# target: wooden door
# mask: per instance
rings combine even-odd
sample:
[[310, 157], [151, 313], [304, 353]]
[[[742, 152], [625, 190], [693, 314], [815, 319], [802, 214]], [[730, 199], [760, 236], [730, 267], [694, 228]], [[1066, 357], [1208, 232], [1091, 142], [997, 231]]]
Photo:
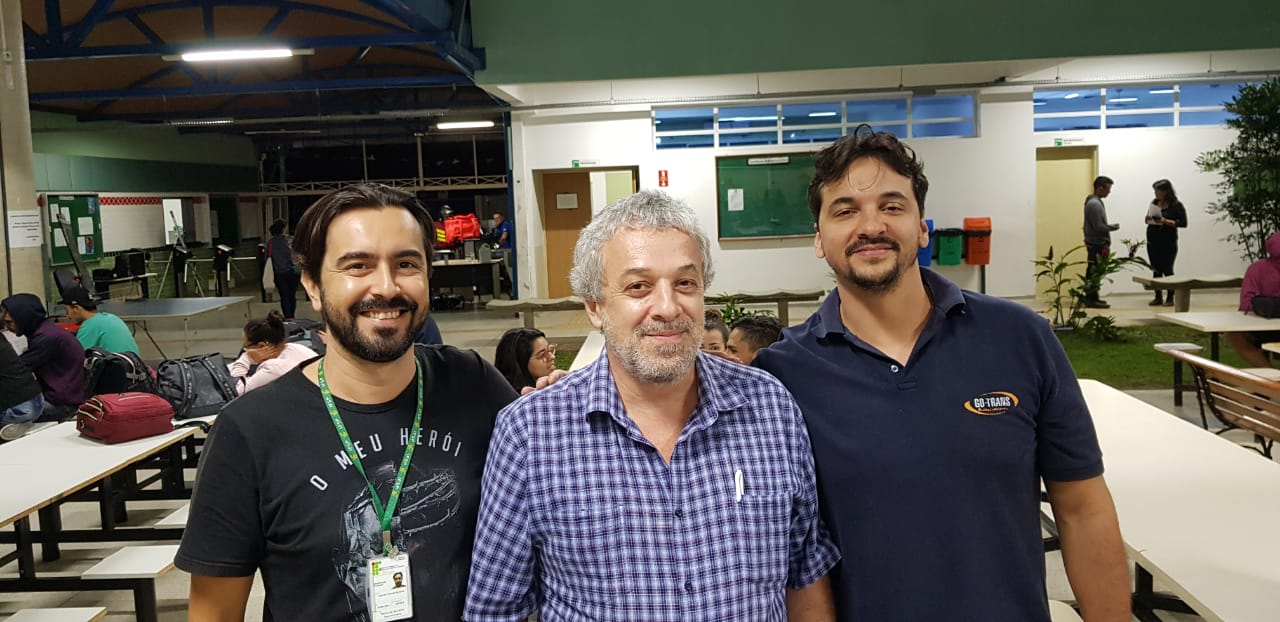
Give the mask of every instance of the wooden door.
[[[588, 172], [571, 172], [567, 173], [547, 173], [542, 175], [542, 194], [540, 205], [546, 243], [547, 295], [554, 298], [568, 296], [573, 293], [569, 283], [569, 274], [573, 261], [573, 250], [580, 231], [591, 221], [591, 196], [590, 177]], [[572, 210], [568, 208], [570, 204], [577, 204]]]
[[[1096, 174], [1096, 146], [1038, 148], [1036, 154], [1036, 257], [1044, 257], [1051, 246], [1054, 250], [1054, 257], [1059, 258], [1067, 251], [1083, 244], [1083, 207], [1085, 199], [1092, 191], [1092, 182]], [[1043, 298], [1047, 282], [1036, 282], [1037, 296]], [[1070, 260], [1086, 260], [1086, 252], [1082, 249], [1071, 255]], [[1072, 271], [1073, 275], [1084, 271], [1082, 267]]]

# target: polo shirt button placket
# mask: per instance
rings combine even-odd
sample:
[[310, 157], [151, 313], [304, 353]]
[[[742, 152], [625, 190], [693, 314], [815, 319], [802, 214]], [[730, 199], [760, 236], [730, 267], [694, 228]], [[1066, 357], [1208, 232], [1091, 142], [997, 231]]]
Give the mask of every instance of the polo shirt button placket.
[[900, 369], [899, 365], [895, 364], [891, 364], [890, 368], [893, 373], [897, 373], [901, 370]]

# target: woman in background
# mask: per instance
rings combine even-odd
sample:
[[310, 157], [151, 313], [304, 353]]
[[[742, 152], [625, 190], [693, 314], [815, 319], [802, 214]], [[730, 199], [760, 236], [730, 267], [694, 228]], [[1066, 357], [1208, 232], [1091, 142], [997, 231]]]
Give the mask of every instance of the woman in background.
[[704, 320], [704, 332], [701, 350], [709, 352], [724, 352], [728, 341], [729, 333], [729, 329], [720, 318], [720, 314], [708, 311]]
[[[229, 365], [229, 371], [234, 380], [237, 393], [241, 394], [267, 384], [284, 375], [301, 363], [319, 356], [316, 352], [299, 343], [286, 343], [286, 333], [284, 317], [280, 311], [271, 310], [265, 319], [251, 319], [244, 327], [244, 350], [238, 359]], [[255, 363], [257, 367], [252, 375], [248, 374]]]
[[525, 387], [534, 387], [538, 378], [550, 375], [555, 369], [555, 353], [556, 345], [548, 342], [543, 332], [535, 329], [514, 328], [505, 332], [499, 341], [495, 354], [494, 365], [518, 393]]
[[[1149, 207], [1145, 220], [1147, 227], [1146, 237], [1149, 261], [1155, 277], [1172, 276], [1177, 252], [1178, 228], [1186, 228], [1187, 218], [1184, 206], [1178, 199], [1172, 184], [1166, 179], [1160, 179], [1153, 184], [1155, 197]], [[1151, 306], [1173, 306], [1173, 291], [1167, 291], [1167, 298], [1162, 298], [1162, 291], [1157, 289]]]

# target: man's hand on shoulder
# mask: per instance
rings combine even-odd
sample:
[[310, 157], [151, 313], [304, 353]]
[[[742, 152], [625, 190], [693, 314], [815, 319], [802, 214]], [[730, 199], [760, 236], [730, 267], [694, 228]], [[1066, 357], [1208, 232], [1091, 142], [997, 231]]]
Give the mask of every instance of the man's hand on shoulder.
[[565, 370], [556, 369], [549, 375], [538, 378], [536, 382], [536, 387], [524, 387], [521, 391], [521, 395], [526, 395], [550, 386], [561, 379], [567, 376], [569, 372]]

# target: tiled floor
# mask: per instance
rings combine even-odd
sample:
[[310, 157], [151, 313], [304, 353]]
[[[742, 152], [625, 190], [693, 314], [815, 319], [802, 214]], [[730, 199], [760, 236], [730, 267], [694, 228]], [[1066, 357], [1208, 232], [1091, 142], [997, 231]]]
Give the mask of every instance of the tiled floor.
[[[507, 329], [523, 325], [518, 317], [472, 310], [435, 314], [447, 344], [473, 349], [490, 360], [500, 335]], [[14, 594], [0, 594], [0, 617], [25, 607], [42, 607], [102, 605], [109, 609], [108, 621], [119, 622], [134, 619], [132, 594], [125, 591], [101, 592]], [[198, 318], [191, 323], [192, 339], [184, 353], [191, 354], [219, 351], [232, 356], [240, 347], [240, 329], [245, 319], [243, 307]], [[159, 579], [157, 593], [162, 621], [186, 620], [185, 606], [188, 589], [188, 576], [176, 569]], [[551, 312], [537, 315], [537, 324], [554, 341], [567, 343], [580, 338], [591, 329], [584, 312]], [[1148, 294], [1109, 295], [1113, 308], [1104, 312], [1117, 318], [1123, 325], [1154, 322], [1154, 312], [1169, 309], [1147, 307]], [[84, 570], [114, 549], [88, 544], [65, 544], [63, 560], [43, 566], [40, 570], [73, 572]], [[168, 355], [174, 358], [184, 352], [181, 322], [152, 321], [150, 330]], [[1198, 425], [1199, 421], [1193, 396], [1182, 409], [1173, 409], [1170, 391], [1141, 391], [1133, 393], [1144, 400]], [[1070, 601], [1072, 597], [1058, 553], [1047, 555], [1048, 592], [1051, 598]], [[145, 502], [130, 505], [130, 521], [143, 524], [160, 519], [180, 504], [173, 502]], [[1192, 309], [1203, 310], [1235, 308], [1235, 295], [1228, 292], [1195, 292]], [[70, 504], [64, 508], [64, 522], [68, 527], [97, 525], [97, 509], [87, 504]], [[262, 587], [256, 583], [246, 620], [261, 620]], [[800, 322], [816, 308], [816, 304], [792, 305], [791, 316], [794, 322]], [[149, 360], [158, 358], [155, 348], [139, 333], [143, 356]], [[1161, 613], [1162, 619], [1182, 621], [1201, 620], [1198, 616]], [[253, 303], [251, 313], [260, 316], [275, 305]], [[16, 564], [0, 567], [0, 577], [16, 576]], [[304, 317], [317, 316], [306, 303], [300, 303], [298, 313]]]

